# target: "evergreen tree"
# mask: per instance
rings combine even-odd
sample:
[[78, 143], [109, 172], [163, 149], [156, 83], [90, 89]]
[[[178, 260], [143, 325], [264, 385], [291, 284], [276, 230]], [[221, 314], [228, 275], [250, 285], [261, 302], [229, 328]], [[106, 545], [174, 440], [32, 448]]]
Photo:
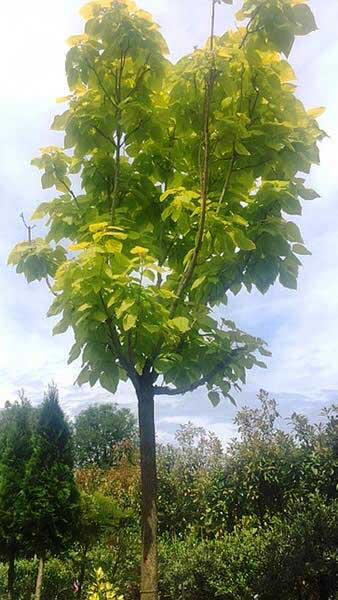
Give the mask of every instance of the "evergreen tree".
[[70, 429], [58, 401], [58, 392], [56, 386], [50, 386], [46, 394], [41, 408], [33, 443], [33, 452], [26, 471], [24, 502], [25, 528], [26, 535], [30, 540], [30, 551], [39, 557], [39, 568], [36, 587], [36, 599], [39, 600], [41, 593], [44, 561], [46, 554], [58, 555], [70, 546], [77, 522], [79, 501], [77, 488], [74, 481], [72, 443]]
[[25, 477], [25, 470], [31, 454], [32, 420], [33, 409], [28, 401], [22, 397], [20, 402], [8, 403], [0, 413], [0, 554], [2, 559], [8, 562], [8, 600], [14, 600], [15, 570], [15, 560], [24, 550], [24, 542], [22, 532], [22, 523], [21, 499], [23, 492], [23, 484]]

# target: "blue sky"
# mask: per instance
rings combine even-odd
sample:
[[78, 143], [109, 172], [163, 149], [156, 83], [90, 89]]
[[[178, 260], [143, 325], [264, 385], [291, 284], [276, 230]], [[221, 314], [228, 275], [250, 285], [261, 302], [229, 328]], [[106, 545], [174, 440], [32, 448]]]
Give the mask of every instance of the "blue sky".
[[[76, 0], [36, 0], [30, 3], [6, 3], [2, 8], [3, 27], [0, 39], [1, 72], [2, 76], [0, 146], [0, 190], [2, 205], [0, 248], [0, 404], [15, 398], [17, 390], [23, 387], [34, 402], [39, 400], [46, 385], [53, 378], [59, 386], [64, 407], [70, 415], [93, 401], [106, 401], [110, 396], [98, 388], [73, 388], [77, 366], [67, 367], [67, 355], [72, 335], [51, 336], [52, 320], [44, 318], [50, 302], [47, 290], [40, 284], [28, 284], [5, 265], [9, 249], [25, 236], [19, 216], [22, 209], [28, 217], [36, 205], [50, 194], [41, 191], [39, 173], [28, 164], [42, 146], [61, 142], [59, 135], [48, 131], [53, 115], [60, 110], [53, 99], [67, 92], [64, 74], [65, 38], [82, 30], [82, 22], [77, 12], [84, 2]], [[283, 415], [298, 409], [317, 419], [322, 406], [338, 400], [338, 208], [338, 39], [336, 33], [338, 5], [334, 0], [312, 0], [310, 4], [316, 16], [319, 31], [305, 38], [298, 39], [290, 59], [298, 76], [298, 95], [308, 108], [325, 105], [327, 109], [320, 123], [330, 136], [321, 147], [321, 166], [313, 169], [308, 182], [321, 194], [321, 199], [306, 203], [301, 221], [303, 236], [313, 255], [305, 258], [297, 292], [286, 290], [277, 285], [266, 295], [244, 293], [231, 300], [225, 312], [238, 326], [267, 340], [273, 355], [265, 372], [258, 369], [249, 373], [248, 384], [242, 394], [236, 396], [239, 404], [254, 403], [257, 390], [262, 387], [278, 397]], [[174, 59], [204, 41], [208, 28], [210, 0], [139, 0], [139, 5], [153, 13], [169, 43]], [[231, 421], [235, 409], [224, 402], [216, 409], [211, 408], [204, 389], [181, 398], [163, 398], [158, 401], [157, 424], [161, 437], [170, 439], [178, 424], [191, 420], [212, 430], [227, 440], [235, 431]], [[219, 33], [233, 23], [232, 14], [242, 3], [235, 0], [233, 9], [226, 5], [218, 8], [217, 27]], [[126, 385], [122, 385], [114, 400], [135, 407], [133, 391]]]

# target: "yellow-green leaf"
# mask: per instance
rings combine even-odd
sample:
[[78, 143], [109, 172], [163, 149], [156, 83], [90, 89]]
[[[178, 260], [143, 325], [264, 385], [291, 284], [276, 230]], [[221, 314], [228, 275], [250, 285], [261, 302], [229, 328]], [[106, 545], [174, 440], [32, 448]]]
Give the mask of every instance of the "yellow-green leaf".
[[124, 300], [116, 311], [116, 315], [119, 319], [124, 312], [125, 312], [135, 304], [135, 299], [130, 299], [132, 300]]
[[256, 249], [255, 243], [246, 236], [242, 231], [238, 230], [235, 231], [231, 233], [231, 235], [236, 245], [242, 250], [244, 250], [251, 251]]
[[326, 109], [325, 107], [319, 107], [317, 108], [309, 109], [307, 112], [308, 116], [315, 119], [321, 116], [325, 113]]
[[115, 253], [121, 253], [122, 251], [123, 246], [122, 243], [116, 240], [108, 240], [105, 244], [105, 248], [108, 252]]
[[148, 254], [149, 252], [150, 251], [146, 248], [139, 246], [135, 246], [130, 252], [131, 254], [140, 256], [144, 256]]
[[301, 244], [295, 243], [292, 247], [293, 252], [300, 255], [310, 255], [312, 254], [306, 247]]
[[190, 328], [189, 320], [185, 317], [175, 317], [175, 318], [168, 321], [168, 326], [172, 328], [177, 329], [183, 333], [187, 332]]
[[87, 42], [90, 39], [88, 35], [86, 34], [79, 34], [81, 35], [76, 35], [72, 36], [67, 39], [67, 44], [71, 47], [77, 46]]
[[82, 242], [80, 243], [71, 245], [68, 249], [70, 251], [78, 251], [86, 249], [90, 246], [90, 243], [88, 242]]
[[202, 276], [198, 278], [194, 281], [194, 282], [191, 287], [192, 290], [197, 288], [198, 287], [205, 281], [206, 277], [207, 276]]
[[92, 233], [96, 233], [103, 230], [108, 226], [108, 222], [98, 222], [100, 223], [96, 223], [89, 225], [89, 231]]
[[123, 322], [123, 327], [124, 331], [128, 331], [133, 328], [135, 327], [137, 316], [132, 314], [128, 314], [124, 317]]

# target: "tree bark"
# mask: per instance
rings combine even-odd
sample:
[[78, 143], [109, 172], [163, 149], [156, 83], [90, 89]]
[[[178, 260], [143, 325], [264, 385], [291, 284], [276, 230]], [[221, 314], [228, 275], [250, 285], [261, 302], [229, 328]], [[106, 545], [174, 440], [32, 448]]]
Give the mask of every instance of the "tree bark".
[[43, 579], [44, 562], [44, 558], [40, 556], [39, 562], [37, 578], [36, 582], [35, 599], [36, 600], [40, 600], [41, 598], [42, 583]]
[[154, 416], [154, 395], [153, 386], [141, 380], [139, 388], [137, 392], [138, 400], [140, 441], [141, 487], [142, 499], [141, 503], [142, 527], [142, 550], [141, 573], [141, 585], [140, 596], [141, 600], [158, 600], [158, 577], [157, 554], [157, 485], [156, 462], [155, 427]]
[[15, 560], [14, 556], [9, 557], [8, 566], [7, 581], [8, 599], [11, 600], [15, 600], [14, 592], [15, 574]]

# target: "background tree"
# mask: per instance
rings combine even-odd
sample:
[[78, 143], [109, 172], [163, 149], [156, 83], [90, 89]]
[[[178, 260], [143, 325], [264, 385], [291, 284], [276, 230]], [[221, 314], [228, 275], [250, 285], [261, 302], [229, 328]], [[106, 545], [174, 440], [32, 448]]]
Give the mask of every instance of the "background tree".
[[22, 509], [24, 516], [24, 526], [25, 534], [30, 540], [30, 551], [39, 557], [39, 566], [35, 596], [36, 600], [40, 600], [42, 584], [44, 561], [47, 554], [56, 555], [63, 551], [72, 544], [78, 520], [78, 492], [75, 484], [73, 470], [73, 456], [70, 430], [58, 401], [58, 393], [55, 386], [49, 386], [41, 407], [33, 442], [33, 453], [27, 466], [24, 487], [24, 493], [22, 497]]
[[[157, 534], [154, 396], [181, 394], [207, 385], [212, 404], [220, 402], [220, 394], [231, 400], [230, 389], [245, 381], [246, 369], [262, 364], [255, 353], [268, 354], [262, 341], [240, 331], [229, 319], [215, 320], [214, 305], [226, 305], [228, 293], [255, 286], [264, 294], [278, 277], [282, 285], [296, 289], [300, 255], [308, 254], [297, 226], [288, 216], [301, 214], [301, 201], [318, 197], [314, 191], [306, 188], [298, 172], [309, 173], [312, 164], [319, 161], [317, 142], [324, 136], [315, 119], [322, 110], [307, 111], [294, 93], [294, 73], [287, 60], [296, 35], [306, 35], [317, 28], [309, 6], [296, 0], [245, 0], [236, 18], [245, 24], [216, 38], [214, 31], [217, 0], [212, 0], [211, 36], [205, 46], [173, 65], [166, 58], [169, 49], [149, 15], [137, 9], [132, 0], [100, 0], [89, 3], [80, 11], [86, 22], [84, 34], [72, 37], [65, 65], [70, 89], [67, 111], [54, 119], [53, 129], [65, 131], [64, 148], [47, 147], [33, 163], [43, 171], [42, 187], [56, 189], [60, 195], [38, 207], [33, 218], [48, 218], [48, 236], [19, 244], [8, 259], [29, 281], [45, 279], [56, 297], [48, 314], [63, 314], [53, 333], [61, 333], [71, 326], [75, 336], [70, 362], [82, 354], [83, 366], [78, 378], [78, 384], [98, 382], [114, 394], [120, 380], [130, 378], [137, 394], [139, 406], [143, 539], [141, 600], [157, 599]], [[59, 243], [66, 238], [72, 242], [68, 249]]]
[[33, 409], [28, 401], [23, 396], [20, 402], [8, 403], [0, 412], [0, 553], [2, 558], [8, 562], [8, 579], [7, 583], [9, 600], [15, 600], [14, 590], [15, 586], [15, 561], [17, 557], [25, 554], [25, 540], [23, 534], [23, 525], [21, 500], [27, 463], [31, 455], [32, 447], [31, 441], [32, 431]]
[[101, 404], [99, 405], [93, 405], [80, 412], [75, 419], [74, 424], [74, 442], [75, 462], [76, 466], [81, 468], [95, 465], [101, 468], [109, 468], [118, 462], [125, 449], [125, 451], [136, 442], [136, 419], [130, 410], [124, 408], [119, 409], [116, 404]]

